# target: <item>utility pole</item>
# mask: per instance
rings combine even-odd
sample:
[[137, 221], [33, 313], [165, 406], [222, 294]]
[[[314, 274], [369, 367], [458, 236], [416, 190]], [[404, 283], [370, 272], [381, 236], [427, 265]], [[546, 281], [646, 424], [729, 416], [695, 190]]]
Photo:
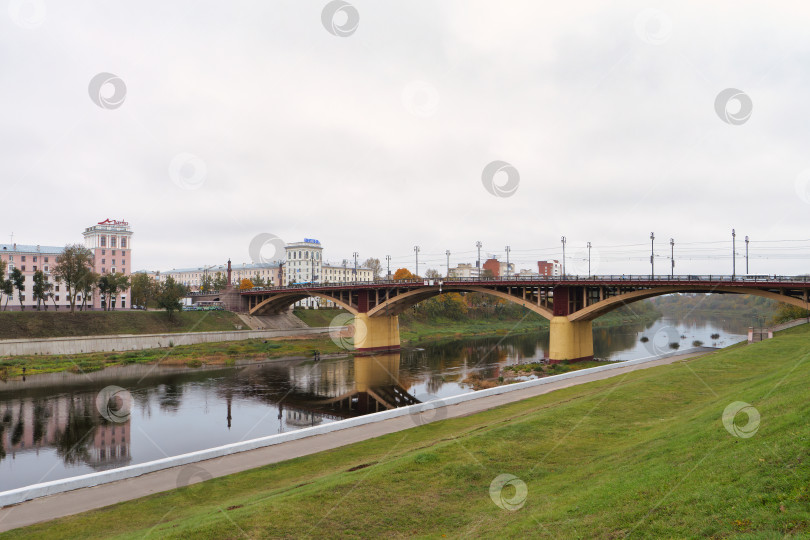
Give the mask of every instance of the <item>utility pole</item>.
[[565, 236], [561, 236], [562, 250], [563, 255], [562, 268], [563, 279], [564, 279], [566, 275], [565, 262], [565, 249], [566, 241], [567, 241]]
[[588, 277], [591, 277], [591, 246], [592, 248], [591, 242], [587, 242], [588, 256]]
[[390, 280], [391, 278], [390, 265], [391, 257], [390, 255], [386, 255], [387, 265], [387, 279]]
[[746, 260], [746, 275], [750, 274], [749, 273], [749, 236], [747, 235], [745, 236], [746, 252], [745, 258]]
[[419, 274], [418, 269], [419, 268], [418, 263], [418, 254], [420, 250], [420, 248], [417, 244], [416, 246], [414, 246], [415, 257], [416, 265], [416, 276], [420, 275]]
[[511, 249], [508, 245], [505, 247], [506, 253], [507, 262], [506, 273], [508, 279], [510, 275], [510, 273], [509, 254], [510, 254]]
[[671, 253], [671, 278], [674, 278], [674, 268], [675, 264], [674, 257], [674, 239], [672, 238], [670, 239]]
[[451, 252], [448, 250], [446, 250], [447, 262], [447, 277], [449, 280], [450, 274], [449, 259]]
[[357, 261], [359, 254], [358, 252], [353, 252], [354, 262], [354, 281], [357, 281]]
[[650, 258], [651, 266], [651, 279], [655, 278], [654, 277], [654, 241], [655, 237], [654, 236], [654, 232], [651, 232], [650, 236], [651, 242], [651, 254]]
[[733, 262], [732, 281], [736, 274], [736, 233], [735, 229], [732, 229], [732, 258]]
[[476, 265], [478, 269], [478, 276], [480, 279], [481, 275], [481, 271], [480, 260], [481, 256], [480, 255], [480, 251], [482, 246], [482, 242], [477, 240], [476, 245], [478, 253], [477, 263]]

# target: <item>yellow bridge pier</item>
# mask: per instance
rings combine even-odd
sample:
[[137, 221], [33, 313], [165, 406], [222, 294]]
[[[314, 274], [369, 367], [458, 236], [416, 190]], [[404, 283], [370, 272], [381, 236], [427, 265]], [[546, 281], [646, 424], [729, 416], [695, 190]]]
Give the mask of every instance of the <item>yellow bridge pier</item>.
[[355, 314], [354, 323], [354, 346], [357, 351], [366, 353], [399, 350], [401, 346], [398, 315], [382, 315], [371, 317], [365, 313]]
[[558, 363], [564, 361], [574, 361], [593, 360], [594, 351], [592, 325], [592, 321], [570, 321], [567, 316], [554, 316], [550, 322], [550, 336], [549, 357], [550, 363]]

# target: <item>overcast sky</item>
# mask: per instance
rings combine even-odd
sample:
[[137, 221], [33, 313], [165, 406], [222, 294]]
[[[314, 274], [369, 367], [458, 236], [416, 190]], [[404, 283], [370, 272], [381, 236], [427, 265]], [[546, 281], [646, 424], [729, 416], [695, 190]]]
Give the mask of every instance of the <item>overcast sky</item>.
[[[603, 273], [649, 272], [650, 231], [656, 232], [656, 272], [669, 272], [670, 237], [675, 239], [676, 273], [731, 273], [731, 228], [737, 228], [738, 252], [744, 256], [744, 235], [751, 236], [751, 273], [797, 273], [810, 271], [810, 242], [762, 242], [810, 239], [810, 38], [807, 33], [810, 8], [799, 3], [723, 2], [493, 2], [353, 1], [347, 6], [321, 1], [30, 2], [4, 0], [9, 9], [0, 15], [0, 99], [2, 131], [0, 242], [58, 245], [80, 241], [82, 229], [106, 218], [130, 221], [134, 232], [133, 269], [167, 269], [250, 259], [249, 246], [256, 234], [273, 233], [287, 242], [320, 238], [326, 260], [393, 256], [393, 267], [414, 266], [413, 246], [421, 245], [420, 267], [445, 268], [445, 250], [451, 250], [451, 264], [475, 261], [475, 241], [503, 259], [506, 244], [519, 268], [535, 268], [537, 259], [561, 258], [560, 236], [566, 236], [569, 265], [582, 270], [585, 242], [591, 241], [594, 270]], [[494, 160], [510, 165], [513, 178], [499, 172], [488, 191], [481, 176]]]

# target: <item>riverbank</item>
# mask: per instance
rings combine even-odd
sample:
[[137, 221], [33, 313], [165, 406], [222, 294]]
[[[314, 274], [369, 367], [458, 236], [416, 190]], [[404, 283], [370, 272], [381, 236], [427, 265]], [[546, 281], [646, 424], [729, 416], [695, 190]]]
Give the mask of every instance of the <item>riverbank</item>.
[[170, 319], [164, 311], [144, 311], [136, 310], [71, 312], [64, 310], [0, 312], [0, 339], [26, 339], [93, 336], [124, 334], [147, 334], [228, 331], [244, 328], [244, 322], [234, 313], [223, 311], [197, 312], [175, 312]]
[[[379, 536], [394, 534], [431, 537], [477, 536], [584, 537], [726, 537], [743, 534], [760, 537], [803, 536], [810, 531], [807, 482], [810, 472], [805, 381], [810, 377], [810, 330], [804, 325], [782, 332], [773, 340], [723, 350], [700, 357], [563, 389], [475, 414], [469, 414], [283, 462], [8, 533], [3, 538], [59, 538], [140, 537], [150, 533], [164, 538], [205, 537]], [[745, 426], [752, 416], [738, 415], [724, 425], [722, 414], [735, 401], [753, 406], [757, 425]], [[206, 478], [207, 468], [194, 471]]]

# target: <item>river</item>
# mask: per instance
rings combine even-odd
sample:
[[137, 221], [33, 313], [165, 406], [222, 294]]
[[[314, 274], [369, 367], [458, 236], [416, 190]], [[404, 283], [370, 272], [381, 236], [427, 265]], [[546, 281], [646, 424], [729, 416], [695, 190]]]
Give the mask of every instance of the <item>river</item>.
[[[475, 372], [485, 379], [497, 379], [504, 366], [543, 359], [548, 346], [548, 332], [433, 342], [397, 353], [367, 357], [345, 357], [314, 360], [249, 361], [232, 367], [180, 368], [145, 365], [116, 367], [85, 375], [65, 373], [29, 376], [0, 382], [0, 491], [147, 461], [307, 427], [388, 408], [471, 391], [471, 385], [464, 381]], [[748, 319], [710, 319], [694, 316], [680, 319], [662, 318], [654, 322], [630, 322], [613, 328], [594, 328], [595, 357], [615, 361], [675, 353], [672, 343], [679, 343], [678, 352], [689, 350], [697, 340], [708, 346], [724, 347], [744, 339]]]

